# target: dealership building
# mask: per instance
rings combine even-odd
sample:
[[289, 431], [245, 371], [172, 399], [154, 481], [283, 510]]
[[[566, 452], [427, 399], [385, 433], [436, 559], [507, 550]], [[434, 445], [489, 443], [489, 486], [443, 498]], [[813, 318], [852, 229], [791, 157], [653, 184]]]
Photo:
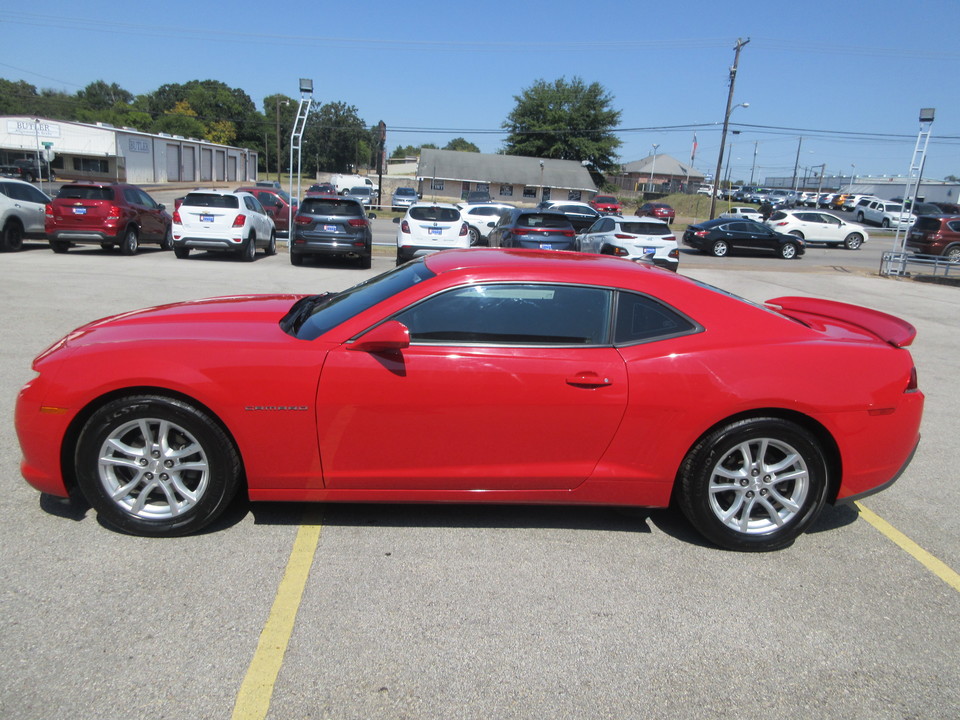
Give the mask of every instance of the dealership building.
[[18, 116], [0, 116], [0, 164], [7, 164], [18, 159], [50, 156], [50, 165], [56, 175], [66, 178], [109, 180], [142, 184], [170, 182], [243, 182], [256, 179], [258, 154], [252, 150], [173, 135], [145, 133], [131, 128], [117, 128], [105, 123], [92, 124]]

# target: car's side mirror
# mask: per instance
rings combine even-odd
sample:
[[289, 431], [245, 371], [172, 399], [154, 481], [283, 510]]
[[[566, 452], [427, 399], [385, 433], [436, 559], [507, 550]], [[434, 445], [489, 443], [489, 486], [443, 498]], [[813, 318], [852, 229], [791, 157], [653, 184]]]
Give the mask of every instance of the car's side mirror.
[[401, 220], [400, 217], [394, 217], [392, 221], [393, 223], [398, 224], [399, 224]]
[[410, 336], [409, 329], [399, 321], [391, 320], [379, 325], [362, 334], [352, 343], [347, 345], [348, 349], [357, 351], [370, 352], [398, 351], [410, 345]]

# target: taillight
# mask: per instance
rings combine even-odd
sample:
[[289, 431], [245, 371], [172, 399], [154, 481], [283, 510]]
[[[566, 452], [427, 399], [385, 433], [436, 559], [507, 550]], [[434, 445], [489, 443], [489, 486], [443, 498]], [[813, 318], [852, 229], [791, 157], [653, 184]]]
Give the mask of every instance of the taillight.
[[107, 215], [107, 219], [113, 220], [114, 219], [118, 219], [122, 216], [122, 211], [120, 207], [115, 205], [108, 206]]
[[709, 231], [701, 230], [697, 231], [696, 230], [693, 234], [699, 237], [706, 237], [709, 233]]
[[776, 224], [777, 227], [784, 226], [788, 224], [786, 221], [782, 221], [777, 223]]
[[402, 233], [409, 234], [410, 230], [409, 225], [407, 220], [403, 220], [400, 225], [400, 229]]
[[246, 217], [244, 214], [238, 214], [235, 218], [231, 226], [235, 228], [239, 227], [243, 227], [245, 225]]
[[462, 223], [461, 228], [459, 234], [459, 236], [466, 236], [468, 233], [468, 227], [466, 223]]
[[635, 236], [627, 234], [616, 233], [614, 237], [617, 239], [626, 240], [630, 239], [634, 239]]
[[568, 230], [562, 230], [560, 233], [561, 235], [569, 237], [573, 237], [575, 236], [575, 232], [572, 228]]
[[352, 218], [348, 220], [348, 224], [353, 227], [364, 227], [368, 225], [368, 221], [363, 218]]
[[45, 216], [52, 219], [54, 215], [53, 208], [52, 204], [47, 203], [45, 207]]
[[524, 235], [531, 234], [532, 230], [525, 228], [516, 228], [512, 231], [513, 234], [518, 236], [520, 235]]
[[914, 365], [911, 369], [909, 380], [905, 392], [918, 391], [918, 376], [916, 367]]
[[296, 225], [307, 225], [311, 224], [312, 220], [309, 216], [303, 215], [295, 215], [294, 221]]
[[172, 217], [173, 221], [173, 224], [179, 225], [183, 224], [182, 223], [181, 217], [178, 210], [175, 210]]

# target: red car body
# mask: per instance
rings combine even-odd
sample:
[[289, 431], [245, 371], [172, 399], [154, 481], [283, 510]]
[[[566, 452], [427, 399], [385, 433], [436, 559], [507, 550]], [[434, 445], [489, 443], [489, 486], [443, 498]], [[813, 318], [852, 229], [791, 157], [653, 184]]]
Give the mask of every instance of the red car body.
[[622, 214], [622, 206], [613, 195], [596, 195], [590, 200], [588, 204], [600, 213], [607, 214]]
[[[700, 445], [719, 427], [762, 417], [801, 426], [821, 448], [826, 470], [824, 501], [850, 500], [880, 489], [898, 476], [918, 443], [923, 401], [908, 345], [916, 333], [905, 321], [865, 308], [809, 298], [779, 298], [763, 308], [666, 271], [610, 257], [545, 251], [474, 249], [440, 252], [390, 272], [422, 264], [423, 279], [343, 319], [313, 339], [298, 339], [281, 328], [281, 320], [301, 296], [279, 295], [216, 298], [125, 313], [78, 328], [37, 357], [32, 367], [38, 374], [19, 394], [15, 416], [25, 479], [41, 492], [66, 497], [77, 485], [75, 449], [93, 414], [106, 403], [145, 391], [187, 402], [211, 416], [236, 448], [250, 499], [283, 501], [559, 503], [665, 507]], [[398, 319], [414, 318], [429, 301], [484, 286], [511, 287], [518, 282], [534, 288], [586, 287], [648, 299], [683, 320], [685, 330], [627, 344], [606, 341], [588, 346], [558, 342], [485, 343], [474, 339], [417, 341]]]
[[[254, 186], [236, 188], [235, 192], [247, 192], [254, 195], [265, 209], [270, 212], [275, 224], [275, 228], [278, 233], [289, 233], [291, 206], [289, 195], [285, 192], [277, 189]], [[296, 215], [298, 207], [297, 203], [293, 203], [292, 214]]]
[[636, 213], [639, 216], [647, 216], [660, 219], [672, 224], [675, 219], [675, 210], [670, 206], [664, 203], [646, 203], [639, 207]]

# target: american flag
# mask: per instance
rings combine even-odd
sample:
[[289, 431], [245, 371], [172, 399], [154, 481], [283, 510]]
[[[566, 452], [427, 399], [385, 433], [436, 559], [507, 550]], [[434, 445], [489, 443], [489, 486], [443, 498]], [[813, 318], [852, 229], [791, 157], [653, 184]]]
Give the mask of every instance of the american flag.
[[698, 146], [696, 133], [694, 133], [693, 138], [693, 142], [690, 162], [691, 168], [694, 164], [695, 160], [695, 156]]

